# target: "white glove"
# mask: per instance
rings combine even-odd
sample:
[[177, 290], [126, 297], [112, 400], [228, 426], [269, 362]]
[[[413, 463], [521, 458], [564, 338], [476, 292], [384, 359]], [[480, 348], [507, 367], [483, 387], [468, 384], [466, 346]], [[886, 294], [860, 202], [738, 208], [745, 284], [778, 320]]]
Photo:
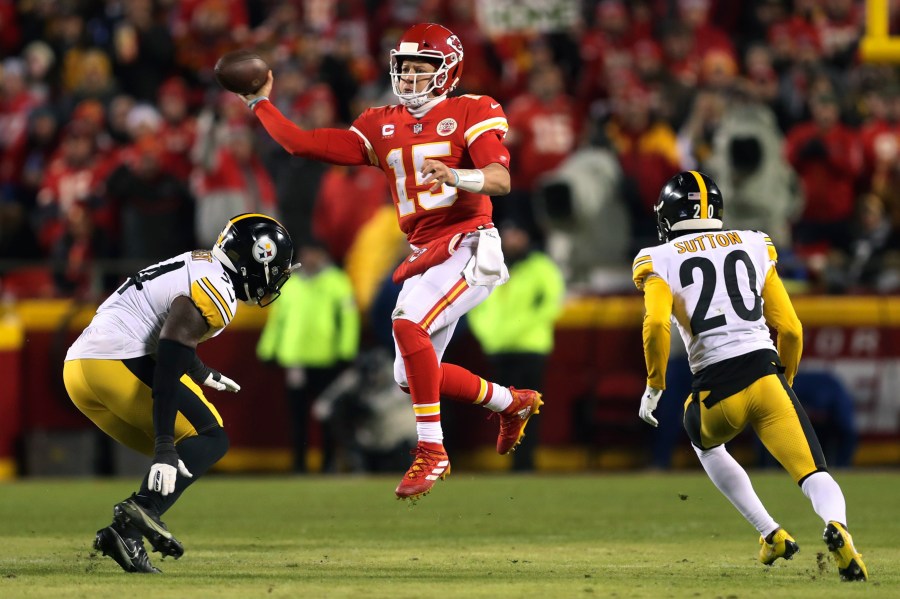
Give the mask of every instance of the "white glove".
[[177, 469], [173, 466], [163, 463], [154, 463], [151, 468], [148, 478], [148, 484], [149, 490], [158, 492], [164, 496], [174, 492], [177, 474], [187, 477], [192, 477], [192, 475], [185, 466], [182, 460], [179, 459]]
[[652, 412], [656, 409], [657, 405], [662, 393], [662, 390], [656, 389], [648, 385], [641, 399], [641, 403], [639, 413], [640, 418], [652, 426], [657, 427], [658, 423], [657, 419], [653, 416]]
[[210, 373], [203, 382], [204, 385], [220, 391], [226, 391], [236, 393], [242, 388], [234, 381], [216, 371], [211, 369]]

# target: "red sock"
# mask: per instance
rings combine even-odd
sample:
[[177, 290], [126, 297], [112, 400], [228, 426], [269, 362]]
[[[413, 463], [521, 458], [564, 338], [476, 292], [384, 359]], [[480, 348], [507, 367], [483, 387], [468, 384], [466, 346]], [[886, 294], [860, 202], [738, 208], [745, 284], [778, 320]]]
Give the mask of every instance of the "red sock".
[[393, 322], [393, 329], [405, 368], [417, 423], [431, 422], [440, 423], [440, 386], [441, 372], [433, 346], [425, 329], [410, 320], [398, 319]]
[[493, 391], [493, 385], [488, 381], [459, 366], [444, 362], [440, 367], [441, 373], [440, 394], [457, 401], [479, 405], [483, 405], [491, 399]]

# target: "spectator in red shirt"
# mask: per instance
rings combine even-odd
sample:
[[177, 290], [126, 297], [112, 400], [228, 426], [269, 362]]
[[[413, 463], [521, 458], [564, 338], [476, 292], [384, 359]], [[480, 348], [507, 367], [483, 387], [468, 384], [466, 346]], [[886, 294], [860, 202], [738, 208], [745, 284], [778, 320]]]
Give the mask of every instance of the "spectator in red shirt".
[[840, 122], [840, 109], [837, 98], [833, 92], [819, 91], [811, 98], [809, 106], [813, 119], [794, 126], [788, 133], [785, 146], [787, 158], [799, 175], [805, 199], [805, 209], [794, 230], [795, 243], [801, 245], [813, 245], [823, 249], [832, 247], [845, 249], [849, 239], [849, 224], [854, 213], [856, 183], [862, 168], [862, 153], [858, 133]]
[[859, 41], [863, 34], [865, 29], [863, 4], [853, 0], [830, 0], [822, 3], [823, 18], [817, 19], [815, 24], [821, 41], [823, 57], [833, 66], [844, 68], [851, 66], [856, 60]]
[[[312, 218], [312, 231], [314, 236], [322, 241], [327, 248], [330, 256], [338, 263], [343, 263], [345, 256], [356, 238], [358, 232], [380, 207], [391, 204], [391, 194], [385, 177], [373, 169], [357, 166], [332, 166], [323, 175], [315, 202]], [[354, 198], [353, 202], [343, 201], [347, 198]]]
[[702, 59], [708, 52], [716, 50], [726, 52], [733, 57], [736, 55], [734, 47], [728, 35], [721, 29], [710, 23], [710, 0], [678, 0], [677, 6], [678, 16], [681, 22], [685, 24], [692, 34], [694, 42], [694, 50]]
[[96, 156], [96, 138], [93, 127], [83, 121], [74, 121], [67, 126], [61, 144], [59, 156], [53, 159], [47, 170], [43, 184], [37, 195], [37, 202], [40, 213], [39, 237], [45, 252], [49, 251], [62, 231], [62, 226], [68, 212], [76, 202], [89, 202], [94, 199], [99, 183], [99, 162]]
[[864, 161], [864, 172], [860, 187], [864, 190], [877, 195], [882, 201], [895, 230], [900, 231], [900, 88], [895, 84], [888, 84], [883, 87], [872, 91], [868, 95], [866, 104], [871, 114], [870, 118], [863, 127], [861, 133]]
[[538, 178], [544, 173], [554, 169], [577, 147], [582, 119], [574, 99], [566, 93], [561, 70], [555, 66], [546, 66], [531, 72], [529, 93], [513, 100], [508, 115], [510, 130], [507, 136], [507, 144], [511, 151], [512, 177], [513, 190], [531, 193]]
[[172, 35], [176, 49], [176, 63], [180, 66], [196, 73], [201, 80], [211, 81], [213, 76], [212, 70], [219, 57], [227, 51], [232, 50], [243, 45], [249, 33], [246, 3], [242, 0], [186, 0], [176, 3], [173, 16]]
[[673, 173], [679, 171], [680, 157], [675, 132], [669, 124], [657, 118], [652, 109], [653, 100], [648, 90], [637, 84], [632, 84], [623, 90], [612, 102], [613, 113], [605, 128], [605, 133], [620, 162], [623, 171], [624, 195], [631, 216], [632, 230], [632, 240], [635, 245], [635, 250], [658, 242], [654, 231], [650, 238], [646, 227], [640, 225], [655, 217], [653, 209], [657, 201], [659, 190]]
[[274, 183], [255, 150], [253, 133], [247, 126], [234, 126], [227, 132], [215, 153], [212, 163], [198, 173], [196, 189], [196, 236], [199, 247], [212, 246], [217, 238], [223, 222], [227, 222], [230, 215], [258, 211], [276, 218], [277, 208]]
[[597, 4], [594, 19], [594, 25], [581, 36], [580, 49], [582, 65], [576, 92], [578, 100], [583, 110], [587, 111], [593, 102], [608, 95], [606, 84], [610, 63], [620, 60], [616, 55], [627, 54], [635, 40], [629, 12], [622, 0], [603, 0]]
[[180, 78], [171, 78], [165, 82], [158, 92], [158, 103], [162, 119], [159, 137], [164, 148], [163, 161], [165, 169], [183, 181], [187, 181], [192, 169], [192, 163], [190, 159], [190, 152], [195, 143], [197, 135], [197, 127], [196, 118], [189, 113], [189, 91], [184, 81]]
[[696, 51], [694, 35], [687, 25], [679, 21], [668, 21], [661, 28], [661, 37], [660, 41], [663, 52], [664, 61], [669, 72], [683, 85], [690, 87], [697, 85], [700, 78], [702, 56]]

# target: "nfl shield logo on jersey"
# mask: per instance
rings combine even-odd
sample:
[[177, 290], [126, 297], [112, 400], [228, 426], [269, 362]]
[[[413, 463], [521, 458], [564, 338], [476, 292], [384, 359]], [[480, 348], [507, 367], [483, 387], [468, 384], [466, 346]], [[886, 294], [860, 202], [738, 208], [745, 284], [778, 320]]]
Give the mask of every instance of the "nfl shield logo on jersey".
[[423, 125], [420, 123], [416, 123], [413, 127], [412, 129], [414, 134], [420, 134], [423, 129]]

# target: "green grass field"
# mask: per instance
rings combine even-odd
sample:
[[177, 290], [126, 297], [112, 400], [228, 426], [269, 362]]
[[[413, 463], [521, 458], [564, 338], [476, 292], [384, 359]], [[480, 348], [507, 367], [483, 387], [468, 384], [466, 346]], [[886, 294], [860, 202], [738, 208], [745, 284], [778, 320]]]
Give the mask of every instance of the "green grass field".
[[95, 554], [91, 547], [94, 531], [109, 522], [112, 504], [130, 494], [133, 480], [26, 481], [0, 485], [0, 597], [230, 597], [414, 597], [698, 597], [747, 598], [767, 595], [783, 597], [900, 597], [900, 527], [896, 516], [900, 472], [836, 473], [848, 500], [851, 531], [869, 567], [870, 583], [841, 584], [821, 540], [822, 523], [786, 474], [776, 471], [751, 473], [758, 492], [776, 518], [793, 533], [802, 550], [793, 560], [767, 568], [757, 563], [757, 535], [701, 473], [561, 476], [471, 475], [457, 471], [414, 507], [393, 499], [396, 478], [300, 478], [211, 476], [192, 488], [164, 519], [187, 549], [179, 561], [150, 557], [165, 573], [158, 576], [125, 574], [111, 559]]

